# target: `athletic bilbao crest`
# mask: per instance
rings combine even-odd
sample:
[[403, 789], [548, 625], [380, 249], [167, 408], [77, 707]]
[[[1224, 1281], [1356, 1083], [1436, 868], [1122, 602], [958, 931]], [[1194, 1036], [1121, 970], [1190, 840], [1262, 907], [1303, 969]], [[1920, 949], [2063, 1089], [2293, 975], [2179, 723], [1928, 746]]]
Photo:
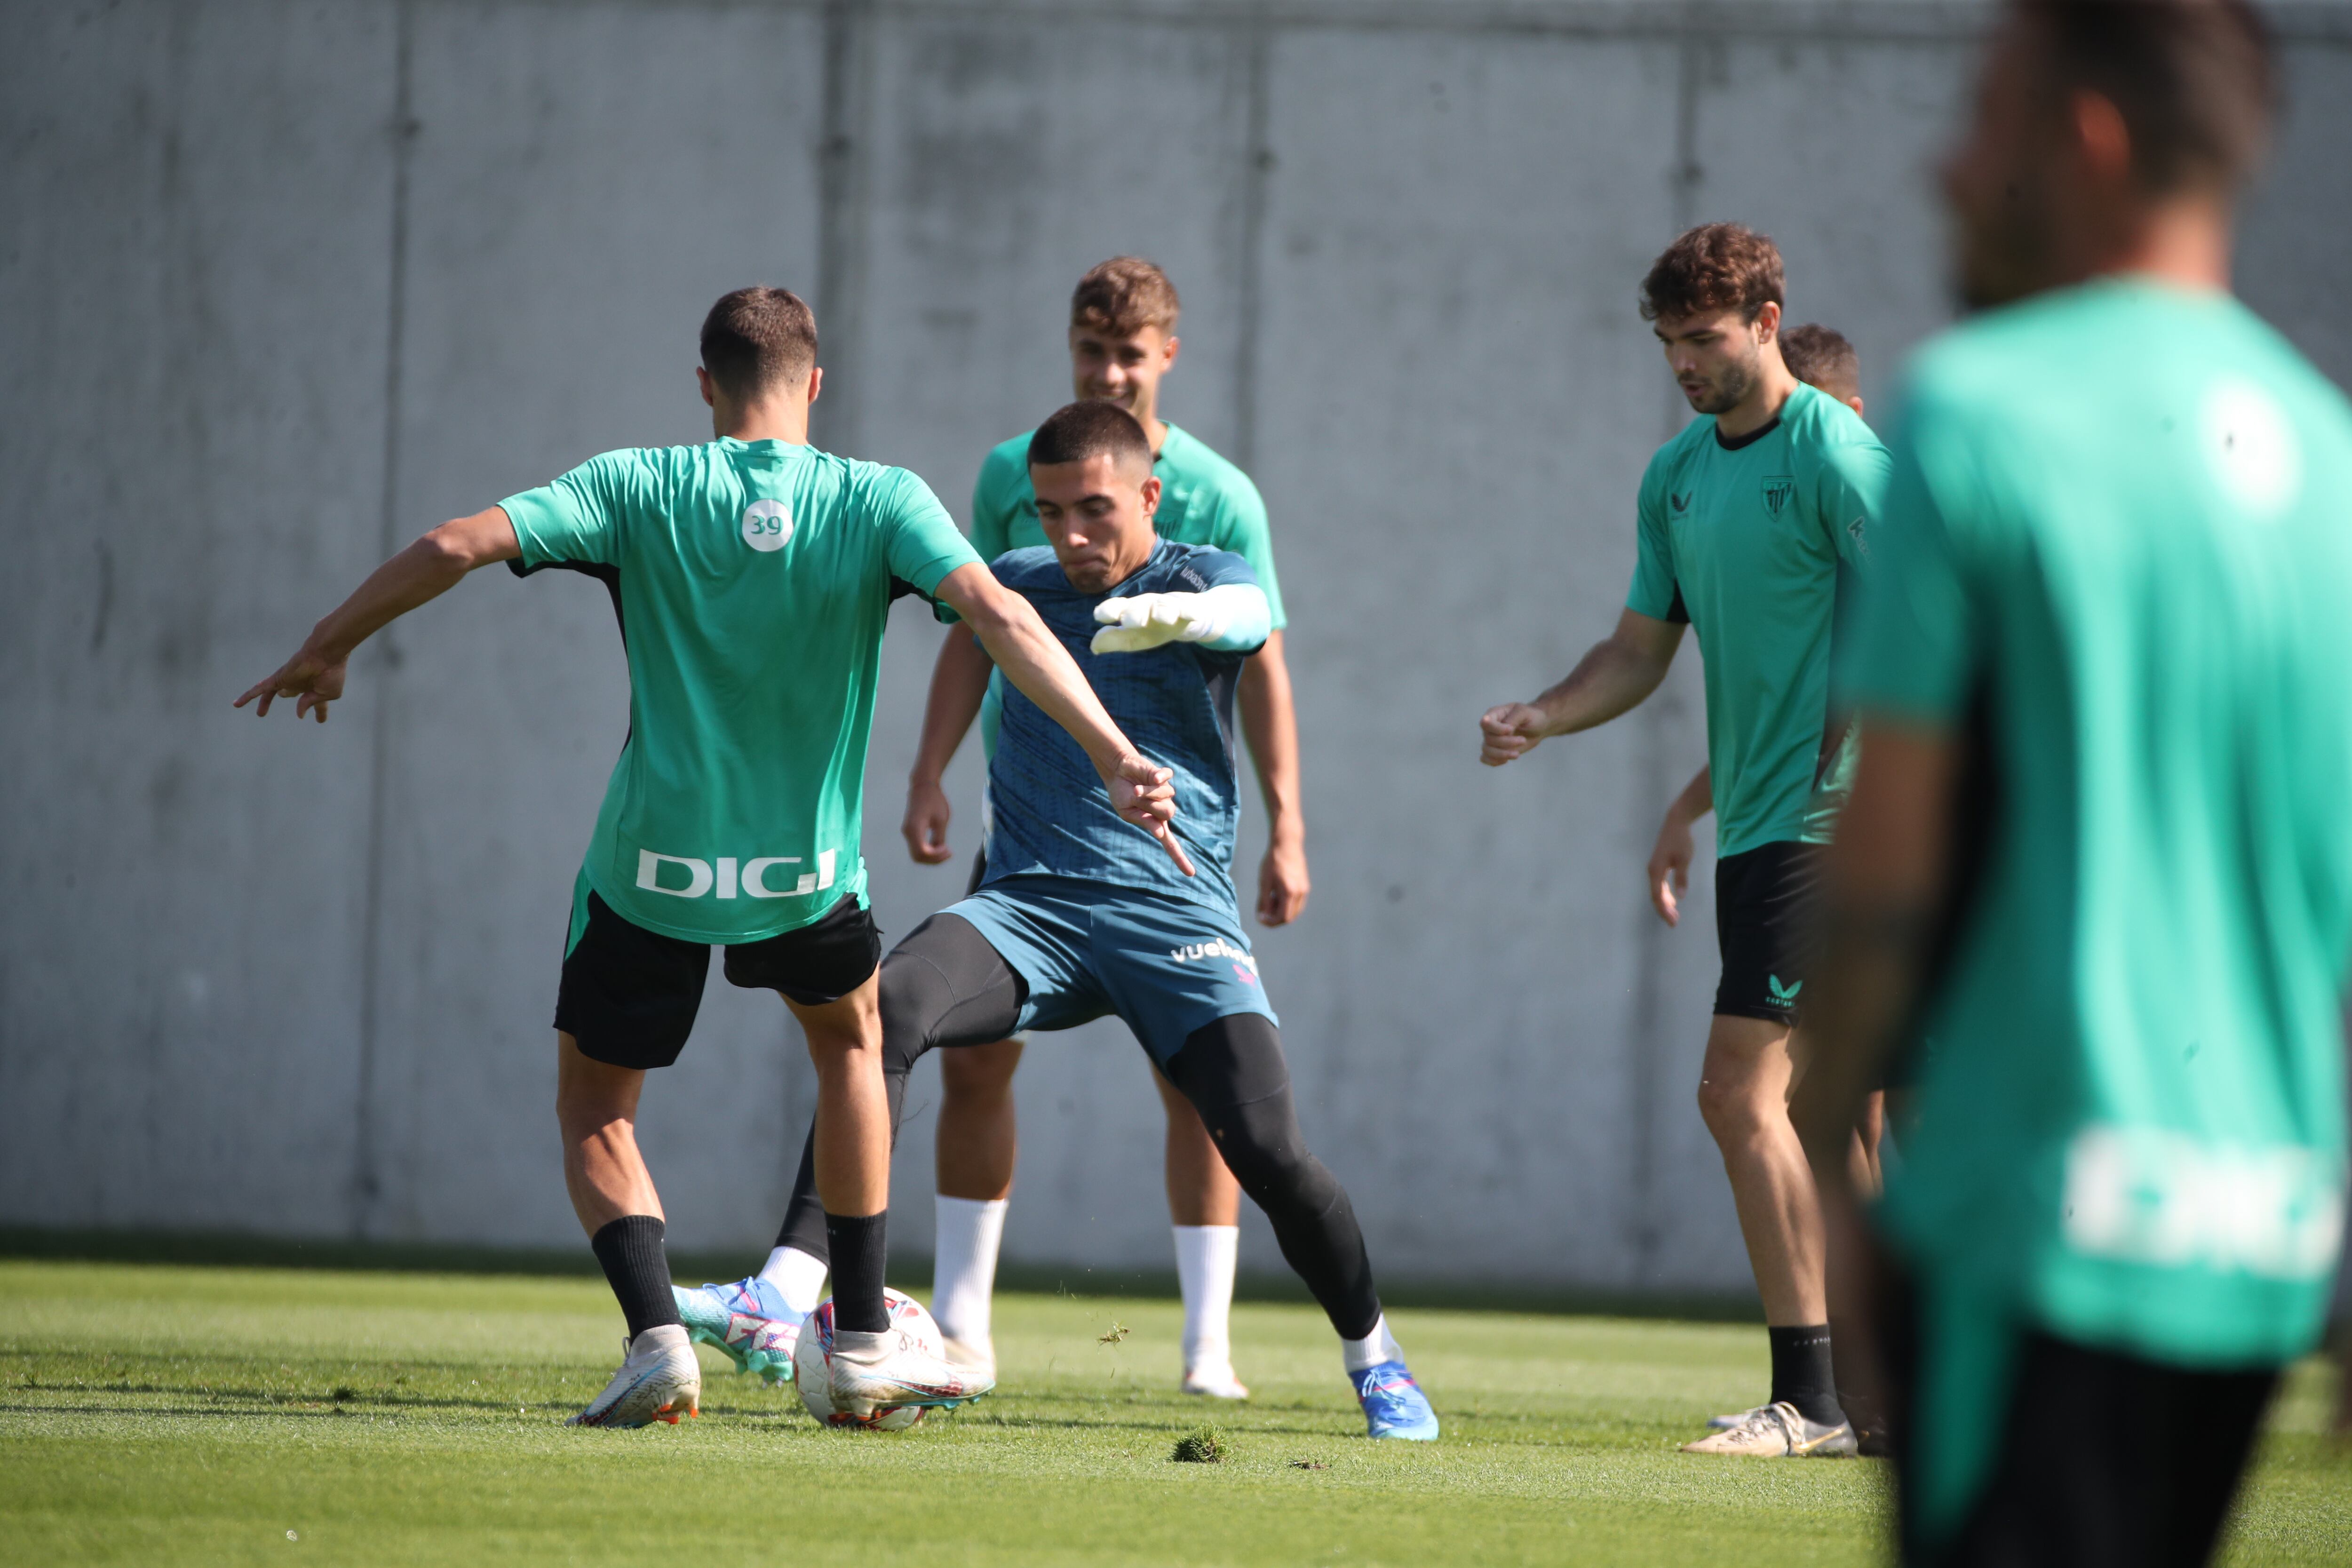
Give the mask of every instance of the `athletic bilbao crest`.
[[1769, 513], [1775, 519], [1780, 516], [1793, 497], [1795, 481], [1791, 476], [1770, 476], [1762, 480], [1762, 496]]

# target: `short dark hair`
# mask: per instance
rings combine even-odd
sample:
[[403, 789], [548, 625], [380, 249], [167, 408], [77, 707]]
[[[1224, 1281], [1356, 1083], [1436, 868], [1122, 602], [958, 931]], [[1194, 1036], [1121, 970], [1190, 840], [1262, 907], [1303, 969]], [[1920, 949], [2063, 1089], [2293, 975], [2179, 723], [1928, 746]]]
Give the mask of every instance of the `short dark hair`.
[[1783, 330], [1778, 338], [1785, 363], [1796, 379], [1836, 395], [1843, 395], [1828, 384], [1834, 383], [1859, 390], [1859, 355], [1851, 342], [1835, 330], [1815, 323], [1807, 323]]
[[804, 301], [787, 289], [760, 286], [738, 289], [722, 296], [709, 310], [701, 327], [699, 344], [702, 363], [719, 387], [732, 399], [750, 400], [780, 384], [789, 385], [804, 380], [816, 362], [818, 341], [814, 316]]
[[2148, 193], [2163, 196], [2193, 186], [2230, 187], [2253, 171], [2266, 149], [2276, 89], [2272, 47], [2266, 27], [2248, 0], [2013, 0], [2014, 11], [2038, 43], [2043, 89], [2058, 102], [2075, 90], [2094, 91], [2116, 105], [2129, 136], [2135, 177]]
[[1645, 321], [1737, 308], [1752, 322], [1766, 303], [1784, 304], [1784, 273], [1780, 256], [1772, 239], [1742, 225], [1725, 222], [1702, 225], [1683, 234], [1658, 258], [1642, 283], [1641, 313]]
[[1032, 466], [1045, 466], [1084, 461], [1097, 456], [1108, 456], [1120, 463], [1136, 458], [1148, 470], [1153, 461], [1149, 441], [1139, 423], [1118, 405], [1099, 400], [1087, 400], [1064, 405], [1038, 426], [1028, 444], [1027, 461]]
[[1074, 291], [1071, 303], [1071, 325], [1124, 338], [1150, 326], [1172, 332], [1181, 307], [1172, 282], [1155, 263], [1132, 256], [1118, 256], [1097, 265], [1083, 277]]

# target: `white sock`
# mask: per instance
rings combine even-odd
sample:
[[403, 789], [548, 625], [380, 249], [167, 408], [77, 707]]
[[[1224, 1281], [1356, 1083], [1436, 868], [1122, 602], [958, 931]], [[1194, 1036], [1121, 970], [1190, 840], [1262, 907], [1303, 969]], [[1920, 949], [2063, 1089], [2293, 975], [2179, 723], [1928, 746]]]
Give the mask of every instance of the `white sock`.
[[1362, 1371], [1389, 1361], [1402, 1361], [1402, 1352], [1389, 1331], [1383, 1313], [1367, 1335], [1360, 1339], [1342, 1341], [1344, 1366], [1350, 1373]]
[[796, 1248], [780, 1246], [774, 1248], [759, 1276], [779, 1290], [789, 1309], [804, 1316], [818, 1305], [828, 1271], [827, 1263]]
[[944, 1194], [935, 1194], [936, 1231], [932, 1315], [943, 1335], [973, 1345], [988, 1344], [991, 1336], [992, 1289], [1008, 1200], [968, 1200]]
[[1230, 1369], [1230, 1311], [1237, 1263], [1238, 1226], [1194, 1226], [1176, 1225], [1172, 1228], [1185, 1319], [1182, 1344], [1185, 1371]]

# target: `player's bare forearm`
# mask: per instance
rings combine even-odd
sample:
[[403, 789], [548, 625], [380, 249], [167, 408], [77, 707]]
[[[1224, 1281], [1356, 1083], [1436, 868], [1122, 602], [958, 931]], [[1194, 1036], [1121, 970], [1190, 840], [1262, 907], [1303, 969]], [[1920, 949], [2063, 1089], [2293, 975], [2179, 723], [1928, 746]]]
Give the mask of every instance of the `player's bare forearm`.
[[1711, 766], [1703, 766], [1669, 805], [1669, 816], [1685, 826], [1696, 824], [1712, 812]]
[[1684, 626], [1626, 610], [1611, 637], [1592, 647], [1568, 677], [1527, 703], [1504, 703], [1482, 715], [1482, 763], [1497, 767], [1526, 754], [1544, 739], [1597, 727], [1639, 705], [1662, 684], [1681, 640]]
[[935, 664], [916, 759], [910, 773], [902, 834], [916, 862], [938, 865], [951, 857], [946, 833], [953, 812], [941, 783], [946, 769], [982, 705], [992, 664], [967, 625], [950, 626]]
[[1269, 822], [1268, 845], [1260, 870], [1258, 920], [1269, 927], [1286, 924], [1301, 914], [1312, 889], [1307, 869], [1299, 755], [1292, 684], [1286, 666], [1283, 632], [1275, 630], [1260, 651], [1244, 663], [1240, 682], [1241, 718]]
[[1798, 1129], [1818, 1177], [1843, 1189], [1847, 1145], [1870, 1084], [1915, 1002], [1925, 949], [1946, 882], [1957, 752], [1943, 732], [1880, 720], [1865, 730], [1856, 783], [1828, 854], [1823, 950], [1817, 978], [1809, 988], [1804, 1029], [1808, 1043], [1808, 1077], [1817, 1079], [1798, 1112]]
[[277, 697], [297, 698], [297, 716], [314, 711], [323, 722], [328, 703], [341, 696], [347, 659], [361, 644], [395, 619], [442, 595], [478, 567], [516, 558], [521, 552], [510, 521], [502, 508], [496, 507], [447, 522], [429, 531], [377, 568], [342, 604], [318, 623], [293, 658], [236, 700], [237, 708], [258, 700], [258, 714], [266, 716]]
[[982, 707], [993, 662], [967, 625], [950, 626], [935, 663], [917, 756], [910, 774], [914, 780], [938, 783]]

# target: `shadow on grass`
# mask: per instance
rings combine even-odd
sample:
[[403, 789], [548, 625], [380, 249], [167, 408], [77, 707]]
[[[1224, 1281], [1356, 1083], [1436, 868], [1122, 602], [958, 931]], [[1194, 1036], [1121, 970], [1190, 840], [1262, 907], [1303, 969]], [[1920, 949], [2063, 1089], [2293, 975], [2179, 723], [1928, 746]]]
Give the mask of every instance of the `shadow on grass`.
[[[0, 1258], [239, 1268], [281, 1268], [598, 1279], [599, 1268], [586, 1247], [546, 1248], [272, 1237], [237, 1233], [19, 1227], [0, 1227]], [[1626, 1290], [1508, 1280], [1403, 1278], [1381, 1280], [1382, 1301], [1390, 1307], [1750, 1323], [1763, 1321], [1753, 1294]], [[1174, 1271], [1008, 1262], [999, 1266], [998, 1289], [1084, 1298], [1178, 1299]], [[763, 1263], [765, 1252], [671, 1252], [672, 1275], [682, 1282], [740, 1278]], [[1248, 1273], [1236, 1281], [1237, 1300], [1307, 1303], [1310, 1298], [1294, 1276]], [[898, 1253], [891, 1259], [890, 1282], [907, 1290], [929, 1291], [931, 1259], [922, 1254]]]

